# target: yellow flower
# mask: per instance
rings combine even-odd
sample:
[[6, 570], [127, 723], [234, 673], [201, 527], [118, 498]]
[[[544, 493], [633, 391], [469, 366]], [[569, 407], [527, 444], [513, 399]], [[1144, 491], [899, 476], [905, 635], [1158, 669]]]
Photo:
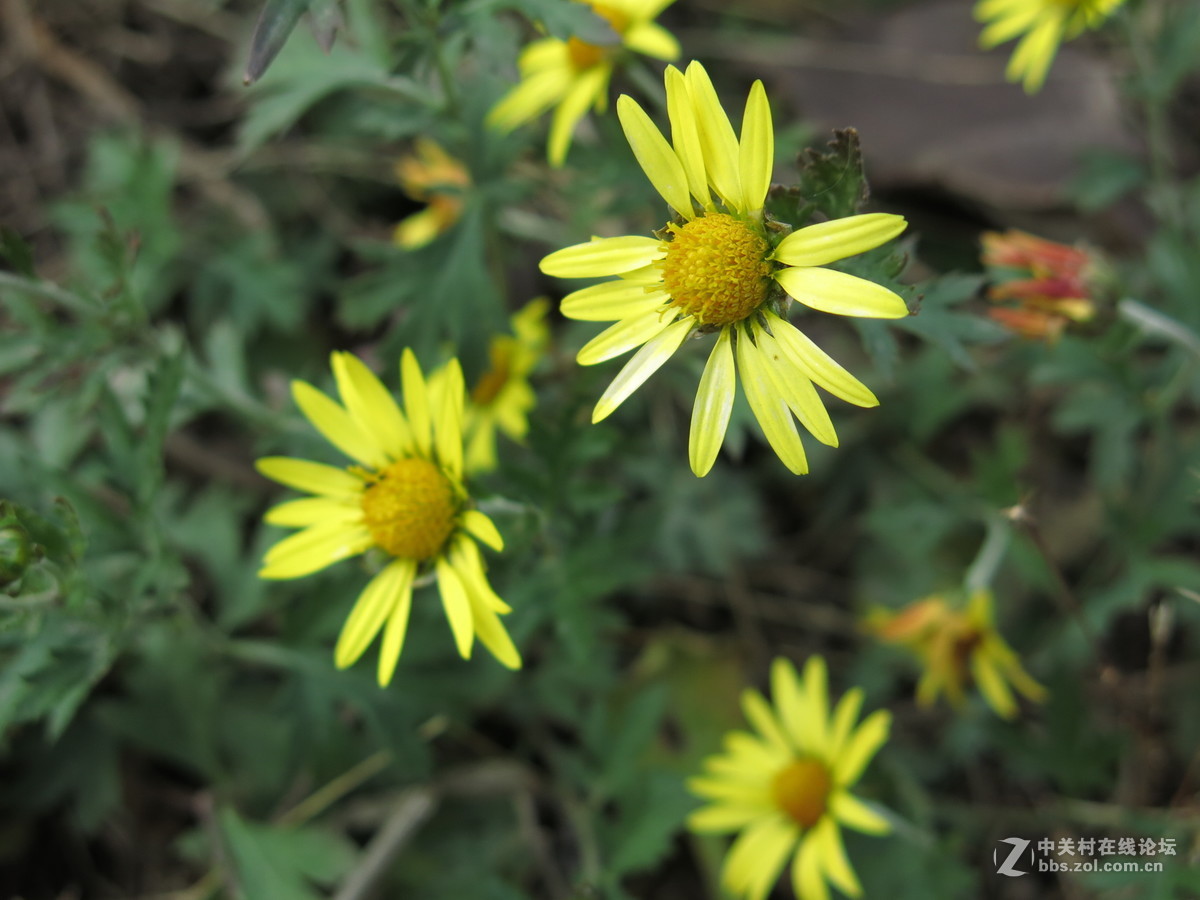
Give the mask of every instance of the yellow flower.
[[536, 396], [529, 384], [529, 375], [543, 354], [549, 339], [549, 330], [545, 322], [548, 303], [542, 298], [528, 304], [511, 318], [513, 334], [493, 337], [489, 347], [490, 367], [471, 388], [466, 409], [466, 468], [468, 472], [487, 471], [496, 468], [496, 434], [497, 428], [515, 441], [523, 440], [528, 430], [527, 414], [536, 404]]
[[535, 41], [525, 48], [517, 63], [522, 80], [496, 104], [488, 116], [488, 123], [505, 133], [539, 116], [556, 105], [548, 143], [548, 158], [553, 167], [562, 166], [575, 128], [590, 106], [601, 112], [606, 107], [608, 86], [618, 54], [623, 50], [630, 50], [664, 60], [673, 60], [679, 56], [679, 46], [674, 36], [653, 21], [674, 0], [581, 0], [610, 24], [620, 39], [620, 45], [604, 46], [589, 43], [573, 37], [566, 41], [550, 38]]
[[453, 226], [461, 216], [464, 204], [464, 193], [471, 183], [469, 172], [461, 162], [448, 155], [437, 143], [421, 136], [415, 142], [415, 153], [401, 158], [396, 165], [396, 174], [404, 191], [414, 200], [428, 204], [425, 209], [406, 218], [395, 226], [393, 240], [397, 245], [407, 249], [416, 249], [429, 243]]
[[906, 226], [903, 217], [885, 214], [858, 215], [811, 225], [780, 238], [786, 227], [764, 219], [763, 205], [771, 181], [774, 153], [771, 114], [761, 81], [752, 85], [738, 141], [703, 67], [693, 62], [685, 74], [669, 66], [665, 77], [673, 143], [668, 143], [634, 100], [621, 95], [617, 107], [623, 129], [646, 176], [678, 216], [654, 237], [629, 236], [598, 239], [554, 252], [541, 261], [542, 272], [556, 277], [587, 278], [615, 275], [619, 279], [573, 292], [562, 301], [563, 315], [584, 321], [618, 321], [584, 346], [578, 355], [579, 364], [594, 365], [642, 346], [613, 381], [594, 408], [593, 423], [606, 418], [680, 347], [691, 334], [718, 333], [698, 387], [688, 447], [691, 466], [698, 477], [708, 473], [723, 441], [734, 398], [737, 370], [751, 408], [771, 445], [789, 470], [801, 475], [809, 469], [792, 414], [821, 442], [837, 447], [837, 436], [813, 382], [848, 402], [865, 407], [878, 405], [876, 396], [785, 319], [788, 296], [815, 310], [842, 315], [891, 318], [908, 315], [903, 299], [880, 285], [824, 266], [870, 249], [898, 236]]
[[383, 630], [377, 677], [382, 687], [390, 682], [403, 645], [415, 583], [426, 575], [435, 577], [459, 655], [468, 659], [476, 636], [503, 665], [516, 669], [522, 660], [497, 615], [511, 611], [489, 586], [477, 540], [498, 551], [504, 543], [492, 520], [472, 506], [463, 482], [462, 422], [465, 390], [459, 362], [452, 360], [439, 386], [427, 385], [414, 354], [406, 349], [400, 361], [405, 411], [366, 366], [350, 353], [333, 353], [331, 363], [342, 404], [303, 381], [292, 381], [292, 396], [303, 413], [327, 440], [357, 463], [345, 468], [281, 456], [257, 460], [258, 471], [277, 482], [316, 496], [278, 504], [266, 513], [266, 523], [304, 529], [278, 542], [266, 553], [260, 578], [291, 579], [309, 575], [339, 561], [376, 548], [391, 559], [361, 593], [342, 630], [335, 649], [335, 663], [340, 669], [352, 665]]
[[1024, 670], [1016, 653], [995, 629], [992, 594], [987, 588], [973, 592], [965, 610], [955, 608], [937, 595], [916, 602], [894, 614], [884, 610], [876, 610], [867, 617], [867, 625], [882, 641], [907, 647], [920, 659], [925, 669], [917, 688], [918, 704], [930, 707], [943, 692], [957, 708], [965, 703], [965, 687], [972, 678], [988, 703], [999, 716], [1008, 719], [1015, 717], [1019, 709], [1008, 684], [1031, 701], [1042, 702], [1047, 691]]
[[975, 19], [987, 23], [980, 37], [980, 45], [986, 50], [1022, 35], [1007, 66], [1006, 79], [1012, 82], [1021, 81], [1026, 92], [1033, 93], [1040, 89], [1060, 44], [1076, 37], [1085, 30], [1098, 28], [1125, 0], [979, 0], [974, 11]]
[[801, 681], [790, 661], [775, 659], [770, 673], [774, 710], [757, 691], [747, 690], [742, 697], [743, 712], [757, 733], [734, 731], [725, 737], [725, 752], [705, 760], [706, 775], [688, 781], [690, 791], [714, 802], [690, 815], [688, 826], [698, 833], [741, 831], [726, 857], [722, 873], [723, 887], [745, 900], [763, 900], [794, 851], [791, 874], [794, 893], [801, 900], [824, 900], [829, 897], [827, 881], [852, 898], [861, 895], [861, 886], [845, 854], [840, 826], [875, 835], [889, 832], [887, 820], [849, 792], [888, 735], [891, 714], [877, 710], [855, 728], [864, 693], [857, 687], [846, 693], [830, 715], [826, 667], [822, 657], [809, 658]]

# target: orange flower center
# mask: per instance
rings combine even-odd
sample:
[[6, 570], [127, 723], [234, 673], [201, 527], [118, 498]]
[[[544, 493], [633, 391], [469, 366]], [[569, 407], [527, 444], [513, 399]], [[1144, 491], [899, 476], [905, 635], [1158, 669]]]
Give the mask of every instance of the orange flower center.
[[376, 474], [374, 483], [364, 491], [361, 501], [365, 522], [376, 544], [393, 556], [421, 561], [432, 558], [439, 553], [454, 529], [454, 520], [458, 509], [452, 484], [432, 462], [414, 458], [394, 462]]
[[672, 303], [697, 319], [701, 324], [722, 326], [745, 319], [766, 300], [771, 279], [771, 265], [766, 259], [770, 249], [764, 237], [743, 222], [726, 213], [708, 213], [681, 226], [669, 225], [674, 237], [668, 244], [666, 258], [661, 262], [664, 286], [672, 298]]
[[567, 42], [568, 55], [572, 66], [576, 71], [582, 71], [590, 68], [603, 61], [607, 54], [606, 48], [583, 41], [575, 37], [570, 37]]
[[806, 757], [795, 760], [776, 774], [771, 784], [771, 796], [776, 806], [804, 828], [812, 828], [825, 814], [832, 781], [828, 768], [818, 760]]

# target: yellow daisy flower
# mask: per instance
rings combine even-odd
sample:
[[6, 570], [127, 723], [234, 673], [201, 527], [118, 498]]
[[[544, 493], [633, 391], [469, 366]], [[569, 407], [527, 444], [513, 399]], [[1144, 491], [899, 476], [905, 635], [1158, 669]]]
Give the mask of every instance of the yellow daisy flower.
[[468, 472], [487, 471], [496, 468], [496, 430], [501, 431], [516, 442], [523, 440], [528, 430], [527, 414], [536, 404], [536, 396], [529, 383], [529, 375], [542, 356], [549, 339], [549, 330], [544, 319], [549, 307], [546, 300], [537, 298], [511, 317], [513, 335], [500, 335], [492, 338], [489, 348], [490, 367], [471, 388], [466, 409], [466, 467]]
[[464, 206], [465, 192], [471, 185], [470, 174], [463, 163], [447, 154], [443, 148], [431, 139], [420, 137], [415, 142], [413, 154], [404, 156], [397, 161], [395, 171], [402, 188], [414, 200], [427, 203], [426, 208], [407, 217], [396, 225], [393, 236], [394, 243], [406, 249], [416, 249], [429, 243], [452, 227], [460, 219]]
[[1009, 684], [1031, 701], [1043, 702], [1047, 690], [1027, 673], [1016, 653], [995, 628], [993, 596], [988, 589], [973, 591], [965, 610], [953, 607], [939, 595], [925, 598], [895, 613], [877, 609], [867, 617], [867, 625], [882, 641], [907, 647], [920, 658], [925, 670], [917, 686], [917, 702], [923, 706], [931, 706], [944, 691], [954, 707], [961, 708], [965, 702], [965, 687], [972, 679], [992, 709], [1003, 718], [1010, 719], [1017, 715], [1018, 707]]
[[577, 290], [563, 299], [562, 313], [586, 321], [618, 321], [580, 349], [578, 363], [594, 365], [642, 346], [613, 381], [594, 408], [593, 423], [606, 418], [692, 335], [716, 332], [717, 337], [699, 384], [691, 425], [688, 458], [697, 476], [708, 473], [722, 444], [732, 408], [738, 370], [748, 402], [773, 449], [792, 473], [805, 474], [809, 466], [792, 415], [821, 442], [837, 447], [837, 435], [813, 383], [848, 402], [865, 407], [878, 405], [876, 396], [785, 319], [788, 296], [815, 310], [842, 315], [896, 319], [909, 313], [902, 298], [874, 283], [824, 266], [870, 249], [898, 236], [906, 226], [903, 217], [876, 213], [823, 222], [786, 234], [787, 227], [764, 217], [763, 205], [771, 181], [774, 153], [771, 114], [761, 81], [752, 85], [738, 141], [703, 67], [694, 61], [685, 73], [668, 66], [665, 79], [673, 143], [667, 142], [636, 102], [623, 94], [616, 105], [622, 126], [643, 171], [677, 216], [653, 237], [631, 236], [600, 238], [551, 253], [540, 262], [543, 273], [568, 279], [618, 275], [617, 280]]
[[554, 167], [562, 166], [575, 128], [591, 106], [599, 113], [606, 107], [608, 86], [618, 55], [626, 49], [664, 60], [674, 60], [681, 50], [676, 39], [653, 20], [674, 0], [581, 0], [610, 24], [620, 39], [620, 44], [609, 46], [592, 44], [573, 37], [566, 41], [550, 38], [534, 41], [523, 50], [518, 60], [521, 81], [498, 102], [488, 115], [488, 123], [504, 133], [541, 115], [551, 107], [556, 107], [548, 143], [548, 159]]
[[319, 432], [357, 464], [342, 468], [295, 458], [270, 457], [257, 460], [257, 469], [268, 478], [315, 496], [279, 504], [266, 512], [266, 523], [304, 529], [269, 548], [259, 577], [288, 580], [309, 575], [339, 561], [376, 548], [391, 559], [363, 590], [343, 627], [335, 649], [335, 664], [342, 669], [353, 664], [382, 630], [383, 635], [378, 667], [378, 682], [385, 687], [392, 678], [405, 638], [414, 586], [427, 577], [436, 579], [457, 650], [468, 659], [476, 636], [505, 667], [520, 668], [521, 658], [497, 615], [511, 611], [489, 586], [477, 540], [498, 551], [504, 543], [493, 521], [472, 506], [463, 482], [462, 422], [465, 390], [460, 365], [453, 359], [438, 386], [427, 385], [414, 355], [406, 348], [400, 361], [405, 411], [366, 366], [350, 353], [333, 353], [331, 363], [342, 404], [301, 380], [291, 382], [294, 401]]
[[1041, 88], [1059, 46], [1063, 41], [1073, 39], [1085, 30], [1098, 28], [1125, 0], [979, 0], [974, 11], [975, 19], [987, 23], [980, 37], [980, 46], [987, 49], [1021, 36], [1007, 67], [1006, 78], [1012, 82], [1021, 81], [1026, 92], [1032, 94]]
[[840, 825], [877, 836], [891, 830], [887, 820], [849, 792], [889, 734], [890, 713], [876, 710], [855, 728], [864, 693], [857, 687], [846, 693], [830, 714], [825, 661], [820, 656], [809, 658], [801, 681], [790, 661], [777, 658], [770, 670], [774, 708], [756, 691], [747, 689], [742, 698], [743, 711], [756, 732], [733, 731], [725, 737], [725, 752], [705, 759], [705, 775], [689, 780], [688, 787], [695, 794], [714, 802], [689, 816], [688, 828], [700, 833], [740, 832], [725, 859], [721, 882], [728, 891], [747, 900], [761, 900], [768, 894], [791, 854], [793, 891], [800, 900], [826, 900], [829, 896], [827, 882], [853, 898], [861, 894], [861, 885], [845, 854]]

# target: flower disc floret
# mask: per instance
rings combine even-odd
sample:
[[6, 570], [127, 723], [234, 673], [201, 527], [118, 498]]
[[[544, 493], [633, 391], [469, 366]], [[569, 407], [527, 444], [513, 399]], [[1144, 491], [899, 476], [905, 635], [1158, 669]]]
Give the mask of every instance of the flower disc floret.
[[393, 556], [423, 561], [433, 558], [440, 552], [454, 529], [457, 505], [452, 484], [434, 464], [422, 458], [400, 460], [389, 465], [376, 476], [375, 483], [364, 491], [361, 500], [365, 523], [377, 545]]
[[828, 768], [818, 759], [807, 757], [792, 761], [775, 775], [771, 783], [771, 796], [775, 804], [800, 826], [811, 829], [826, 813], [832, 781]]
[[766, 300], [771, 279], [772, 267], [766, 258], [771, 249], [760, 233], [735, 217], [724, 213], [710, 213], [680, 225], [669, 226], [674, 238], [668, 245], [665, 259], [660, 264], [663, 271], [663, 286], [672, 298], [671, 303], [693, 317], [702, 325], [721, 326], [744, 320]]

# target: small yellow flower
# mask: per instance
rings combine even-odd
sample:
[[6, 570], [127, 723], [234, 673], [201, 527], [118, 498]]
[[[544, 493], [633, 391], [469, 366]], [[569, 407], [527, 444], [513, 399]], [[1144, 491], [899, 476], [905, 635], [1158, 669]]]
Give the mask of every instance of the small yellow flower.
[[414, 586], [423, 576], [435, 577], [459, 655], [468, 659], [476, 636], [503, 665], [516, 669], [521, 658], [497, 615], [512, 611], [490, 588], [477, 540], [498, 551], [504, 543], [492, 520], [472, 507], [463, 480], [462, 422], [465, 391], [459, 362], [452, 360], [438, 386], [427, 385], [414, 354], [406, 349], [400, 362], [405, 411], [366, 366], [350, 353], [333, 353], [331, 363], [342, 404], [303, 381], [292, 381], [292, 396], [303, 413], [326, 439], [358, 464], [342, 468], [294, 458], [270, 457], [257, 460], [258, 471], [277, 482], [316, 496], [278, 504], [266, 513], [266, 523], [304, 529], [278, 542], [266, 552], [260, 578], [297, 579], [374, 548], [391, 558], [361, 593], [343, 627], [335, 649], [335, 663], [340, 669], [352, 665], [382, 630], [383, 636], [378, 666], [378, 682], [385, 687], [392, 678], [405, 638]]
[[906, 226], [903, 217], [885, 214], [858, 215], [811, 225], [781, 237], [786, 228], [765, 220], [763, 206], [771, 181], [774, 153], [771, 114], [761, 81], [754, 84], [748, 97], [739, 142], [703, 66], [692, 62], [685, 75], [673, 66], [666, 68], [666, 92], [673, 144], [666, 140], [635, 101], [623, 94], [616, 104], [622, 127], [646, 176], [677, 215], [654, 237], [628, 236], [596, 239], [551, 253], [540, 262], [543, 273], [568, 279], [618, 276], [617, 280], [577, 290], [562, 300], [563, 315], [584, 321], [617, 321], [582, 348], [577, 358], [581, 365], [594, 365], [641, 347], [612, 382], [594, 408], [593, 423], [606, 418], [692, 335], [717, 333], [695, 400], [689, 442], [690, 465], [697, 477], [708, 473], [725, 438], [739, 370], [747, 399], [772, 448], [791, 471], [803, 475], [809, 468], [793, 415], [821, 442], [837, 447], [837, 435], [813, 383], [848, 402], [867, 408], [879, 404], [874, 394], [785, 319], [789, 297], [815, 310], [847, 316], [895, 318], [909, 314], [903, 299], [883, 286], [824, 266], [875, 247], [899, 235]]
[[545, 299], [537, 299], [528, 304], [511, 318], [513, 334], [493, 337], [489, 347], [490, 367], [470, 389], [466, 411], [466, 468], [468, 472], [487, 471], [496, 468], [496, 430], [501, 431], [515, 441], [522, 442], [528, 430], [527, 414], [536, 404], [536, 396], [529, 383], [529, 375], [542, 356], [549, 340], [549, 330], [544, 319], [549, 306]]
[[553, 37], [536, 41], [525, 48], [518, 61], [521, 80], [488, 114], [488, 124], [506, 133], [556, 106], [548, 143], [548, 159], [554, 167], [562, 166], [575, 128], [591, 106], [599, 113], [606, 107], [608, 86], [619, 52], [630, 50], [663, 60], [673, 60], [679, 56], [679, 46], [674, 36], [653, 21], [674, 0], [581, 0], [610, 24], [620, 39], [620, 45], [600, 46], [572, 37], [566, 42]]
[[979, 0], [974, 11], [975, 19], [987, 23], [980, 37], [980, 45], [987, 49], [1023, 35], [1007, 65], [1006, 78], [1011, 82], [1021, 81], [1026, 93], [1036, 93], [1042, 86], [1059, 45], [1065, 40], [1073, 39], [1085, 30], [1098, 28], [1125, 0]]
[[830, 714], [825, 662], [820, 656], [809, 658], [801, 681], [790, 661], [775, 659], [771, 672], [773, 707], [756, 691], [747, 689], [742, 698], [743, 711], [756, 733], [736, 731], [725, 736], [725, 752], [705, 760], [706, 775], [688, 781], [691, 792], [714, 802], [690, 815], [688, 827], [702, 833], [741, 831], [725, 859], [722, 876], [723, 887], [746, 900], [762, 900], [769, 892], [792, 854], [792, 887], [799, 900], [826, 900], [829, 896], [827, 882], [853, 898], [862, 895], [861, 885], [845, 854], [840, 825], [877, 836], [891, 830], [887, 820], [849, 792], [889, 734], [890, 713], [877, 710], [855, 728], [864, 693], [857, 687], [846, 693]]
[[867, 625], [882, 641], [907, 647], [921, 660], [925, 670], [918, 684], [917, 699], [921, 706], [931, 706], [943, 692], [956, 708], [964, 705], [966, 684], [973, 679], [988, 703], [998, 715], [1009, 720], [1017, 715], [1019, 709], [1008, 684], [1031, 701], [1042, 702], [1047, 691], [1024, 670], [1016, 653], [995, 629], [992, 594], [987, 588], [973, 592], [965, 610], [953, 607], [938, 595], [915, 602], [897, 613], [877, 609], [868, 616]]
[[428, 203], [425, 209], [404, 219], [394, 228], [393, 241], [405, 249], [416, 249], [429, 243], [452, 227], [461, 217], [464, 205], [464, 193], [471, 185], [470, 173], [461, 162], [447, 154], [436, 142], [421, 136], [415, 142], [415, 153], [401, 158], [396, 165], [396, 175], [404, 191], [415, 201]]

